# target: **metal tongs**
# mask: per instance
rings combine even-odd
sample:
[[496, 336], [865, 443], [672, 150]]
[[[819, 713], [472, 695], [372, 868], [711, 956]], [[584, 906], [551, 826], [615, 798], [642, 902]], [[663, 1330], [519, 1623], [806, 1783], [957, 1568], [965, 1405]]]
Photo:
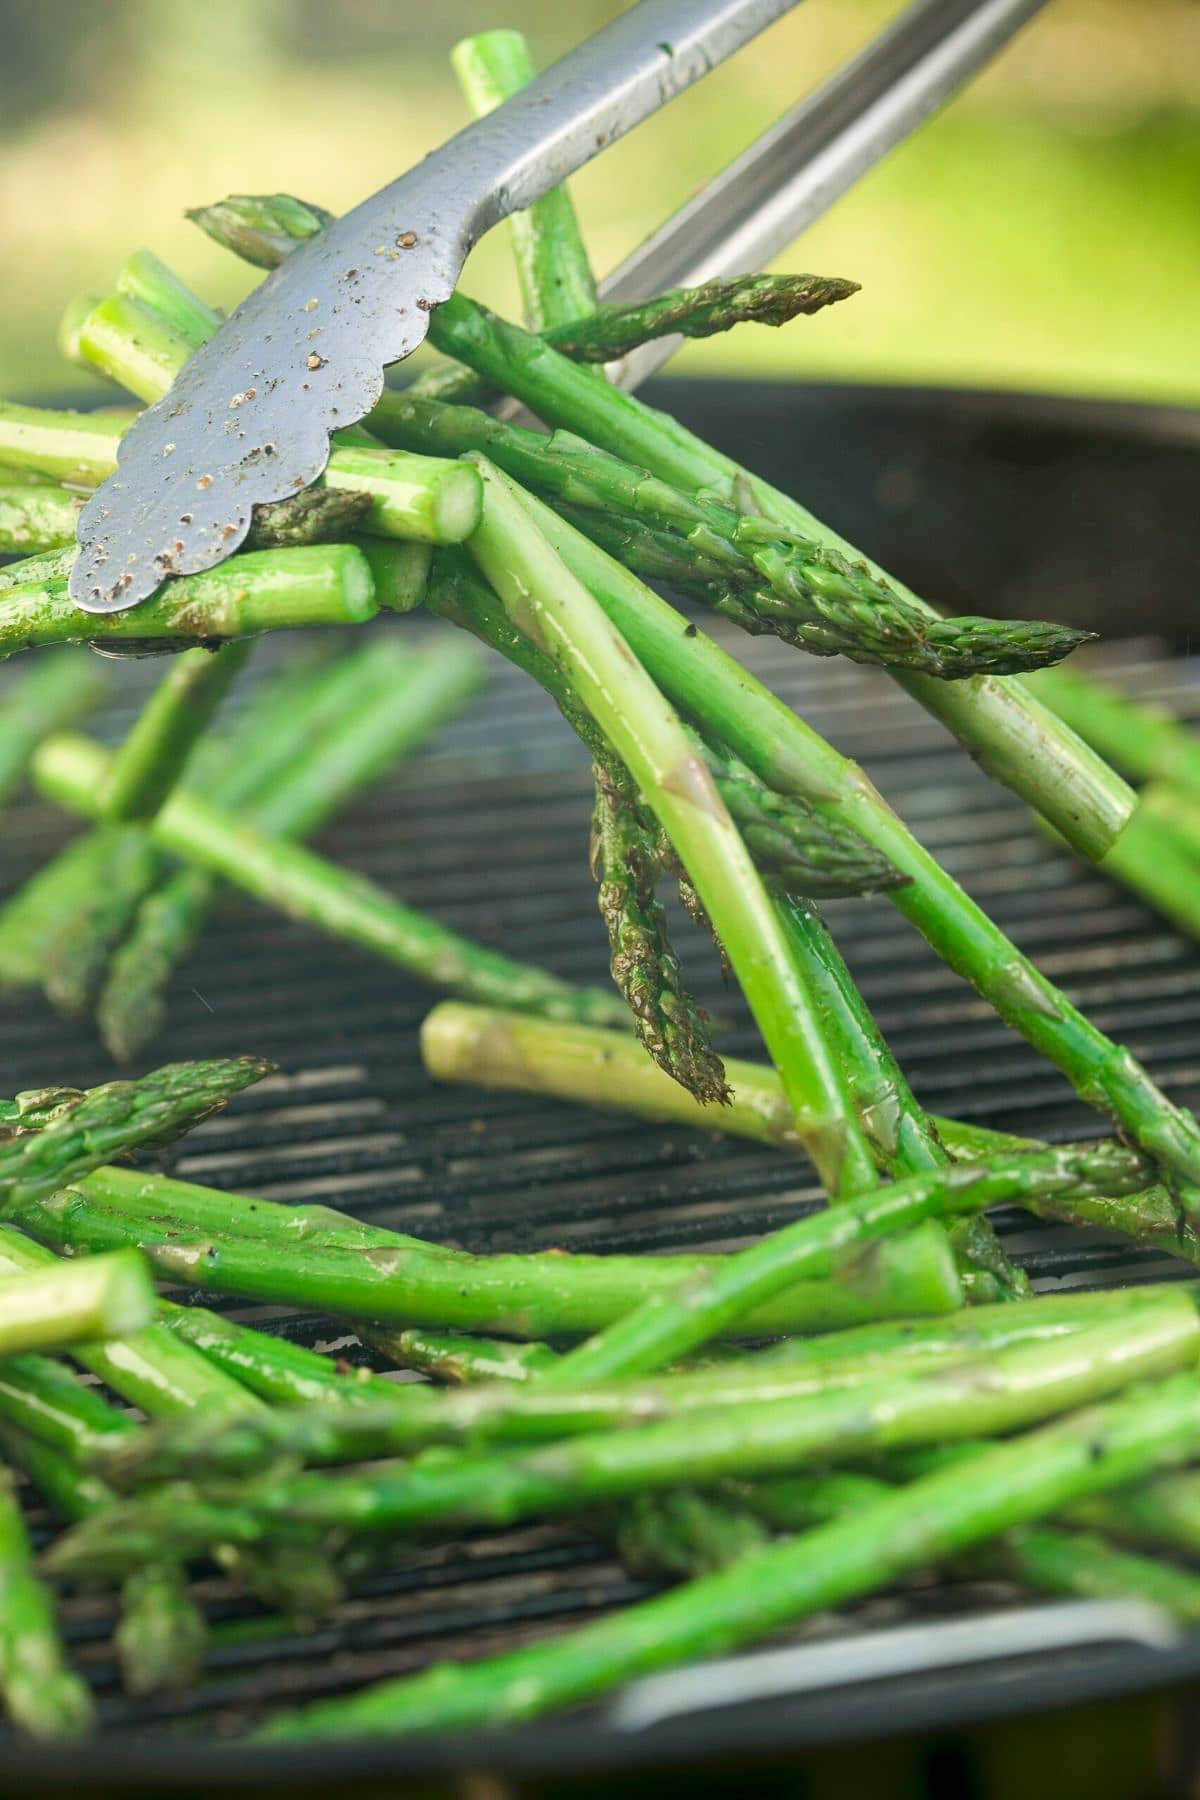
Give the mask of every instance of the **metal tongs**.
[[[319, 477], [328, 459], [330, 433], [364, 418], [381, 392], [385, 368], [405, 359], [424, 340], [430, 311], [452, 293], [471, 246], [497, 222], [534, 201], [789, 10], [798, 0], [643, 0], [524, 89], [290, 255], [190, 359], [165, 397], [140, 416], [121, 441], [119, 465], [80, 514], [71, 596], [82, 609], [101, 614], [131, 608], [170, 578], [217, 565], [243, 543], [254, 506], [293, 494]], [[637, 300], [668, 287], [756, 269], [780, 251], [890, 149], [942, 104], [1044, 4], [1044, 0], [919, 0], [852, 63], [796, 107], [637, 250], [600, 288], [606, 299]], [[614, 373], [630, 389], [671, 354], [677, 340], [665, 339], [633, 352]]]

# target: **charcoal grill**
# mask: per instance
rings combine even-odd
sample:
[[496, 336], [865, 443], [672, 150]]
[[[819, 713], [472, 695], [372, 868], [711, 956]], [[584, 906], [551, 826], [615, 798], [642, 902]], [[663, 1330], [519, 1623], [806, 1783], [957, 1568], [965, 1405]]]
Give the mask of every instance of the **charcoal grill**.
[[[897, 1793], [991, 1793], [987, 1744], [1027, 1744], [1024, 1790], [1032, 1798], [1049, 1715], [1056, 1792], [1073, 1793], [1064, 1759], [1085, 1744], [1103, 1793], [1150, 1792], [1149, 1747], [1175, 1728], [1169, 1702], [1200, 1676], [1200, 1635], [1156, 1644], [1135, 1615], [1101, 1614], [1073, 1646], [1037, 1651], [1034, 1610], [1009, 1591], [962, 1581], [916, 1582], [797, 1635], [812, 1640], [924, 1624], [912, 1668], [881, 1680], [673, 1715], [641, 1731], [621, 1729], [610, 1707], [496, 1736], [261, 1753], [218, 1742], [266, 1711], [449, 1657], [478, 1655], [587, 1618], [649, 1592], [571, 1527], [500, 1533], [413, 1552], [363, 1585], [330, 1624], [303, 1636], [275, 1631], [214, 1575], [203, 1586], [221, 1636], [201, 1685], [185, 1695], [135, 1703], [120, 1695], [108, 1640], [114, 1618], [106, 1596], [78, 1596], [65, 1606], [68, 1637], [99, 1696], [106, 1737], [86, 1750], [0, 1747], [0, 1792], [161, 1794], [265, 1791], [501, 1795], [660, 1790], [673, 1779], [711, 1793], [721, 1777], [756, 1794], [873, 1791], [862, 1770]], [[162, 1057], [251, 1052], [275, 1058], [283, 1072], [192, 1135], [174, 1164], [181, 1176], [281, 1200], [325, 1200], [374, 1221], [479, 1250], [548, 1246], [614, 1251], [736, 1246], [817, 1200], [806, 1163], [746, 1144], [516, 1096], [432, 1086], [419, 1067], [416, 1030], [429, 998], [398, 972], [232, 899], [176, 982]], [[669, 381], [653, 397], [874, 550], [922, 592], [952, 607], [1070, 618], [1125, 640], [1106, 649], [1129, 683], [1200, 719], [1200, 657], [1189, 656], [1189, 581], [1200, 559], [1200, 412], [1016, 396]], [[935, 724], [879, 673], [797, 655], [772, 640], [736, 638], [736, 653], [869, 772], [950, 870], [1105, 1030], [1127, 1041], [1184, 1104], [1200, 1105], [1200, 953], [1136, 900], [1037, 834], [1018, 800], [987, 782]], [[584, 857], [591, 784], [583, 753], [543, 695], [498, 663], [485, 697], [405, 769], [326, 832], [322, 847], [460, 928], [582, 982], [604, 979], [606, 951]], [[837, 936], [921, 1098], [935, 1110], [1053, 1139], [1087, 1134], [1095, 1119], [882, 902], [830, 906]], [[1150, 1281], [1180, 1268], [1100, 1234], [1051, 1228], [1008, 1210], [997, 1225], [1040, 1287]], [[4, 1010], [0, 1092], [57, 1081], [91, 1083], [113, 1073], [93, 1037], [34, 1003]], [[64, 820], [31, 798], [9, 817], [0, 884], [15, 887], [66, 836]], [[936, 1667], [939, 1628], [986, 1616], [1010, 1623], [1003, 1657]], [[700, 943], [679, 926], [700, 998], [730, 1021], [725, 1047], [753, 1056], [755, 1037]], [[363, 1353], [324, 1318], [242, 1306], [236, 1316], [353, 1357]], [[119, 735], [157, 668], [125, 663], [103, 733]]]

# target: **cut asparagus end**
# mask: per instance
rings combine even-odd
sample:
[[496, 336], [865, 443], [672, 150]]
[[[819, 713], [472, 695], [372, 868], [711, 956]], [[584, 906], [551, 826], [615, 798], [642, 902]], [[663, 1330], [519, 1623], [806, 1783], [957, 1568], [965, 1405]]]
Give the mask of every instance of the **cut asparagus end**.
[[422, 542], [396, 540], [354, 534], [350, 540], [366, 559], [374, 583], [376, 598], [382, 610], [400, 612], [414, 611], [424, 600], [432, 553], [432, 547]]
[[334, 452], [324, 478], [328, 487], [364, 491], [375, 497], [369, 527], [378, 534], [429, 543], [458, 543], [469, 537], [479, 524], [482, 507], [482, 481], [474, 468], [467, 464], [408, 452], [343, 446]]
[[52, 1350], [83, 1342], [133, 1335], [151, 1322], [157, 1301], [149, 1266], [137, 1250], [128, 1249], [66, 1263], [58, 1263], [13, 1279], [5, 1285], [2, 1316], [0, 1320], [0, 1353], [11, 1354], [33, 1349]]

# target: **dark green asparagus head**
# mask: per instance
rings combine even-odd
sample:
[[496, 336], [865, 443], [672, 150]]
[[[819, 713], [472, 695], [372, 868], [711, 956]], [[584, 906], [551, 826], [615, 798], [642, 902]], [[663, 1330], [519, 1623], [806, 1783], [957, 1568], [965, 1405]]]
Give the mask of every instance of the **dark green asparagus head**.
[[313, 236], [332, 220], [333, 215], [324, 209], [286, 194], [269, 195], [233, 195], [218, 203], [188, 210], [186, 216], [198, 225], [210, 238], [256, 266], [268, 269], [276, 267], [295, 245]]

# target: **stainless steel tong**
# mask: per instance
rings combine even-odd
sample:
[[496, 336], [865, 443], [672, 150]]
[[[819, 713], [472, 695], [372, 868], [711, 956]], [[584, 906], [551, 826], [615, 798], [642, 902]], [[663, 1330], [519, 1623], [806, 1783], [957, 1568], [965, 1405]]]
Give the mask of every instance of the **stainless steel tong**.
[[[165, 397], [141, 415], [122, 440], [118, 468], [81, 512], [71, 595], [84, 610], [107, 613], [133, 607], [168, 578], [214, 566], [243, 543], [255, 505], [291, 495], [318, 478], [328, 458], [330, 433], [364, 417], [381, 392], [384, 369], [409, 355], [425, 337], [430, 310], [451, 295], [471, 246], [498, 221], [533, 202], [788, 11], [798, 0], [644, 0], [524, 89], [290, 255], [191, 358]], [[780, 251], [878, 159], [945, 101], [1045, 0], [920, 0], [854, 62], [790, 113], [649, 240], [601, 286], [607, 298], [638, 299], [667, 286], [754, 269]], [[629, 356], [616, 374], [630, 388], [671, 353], [674, 343], [665, 339]]]

